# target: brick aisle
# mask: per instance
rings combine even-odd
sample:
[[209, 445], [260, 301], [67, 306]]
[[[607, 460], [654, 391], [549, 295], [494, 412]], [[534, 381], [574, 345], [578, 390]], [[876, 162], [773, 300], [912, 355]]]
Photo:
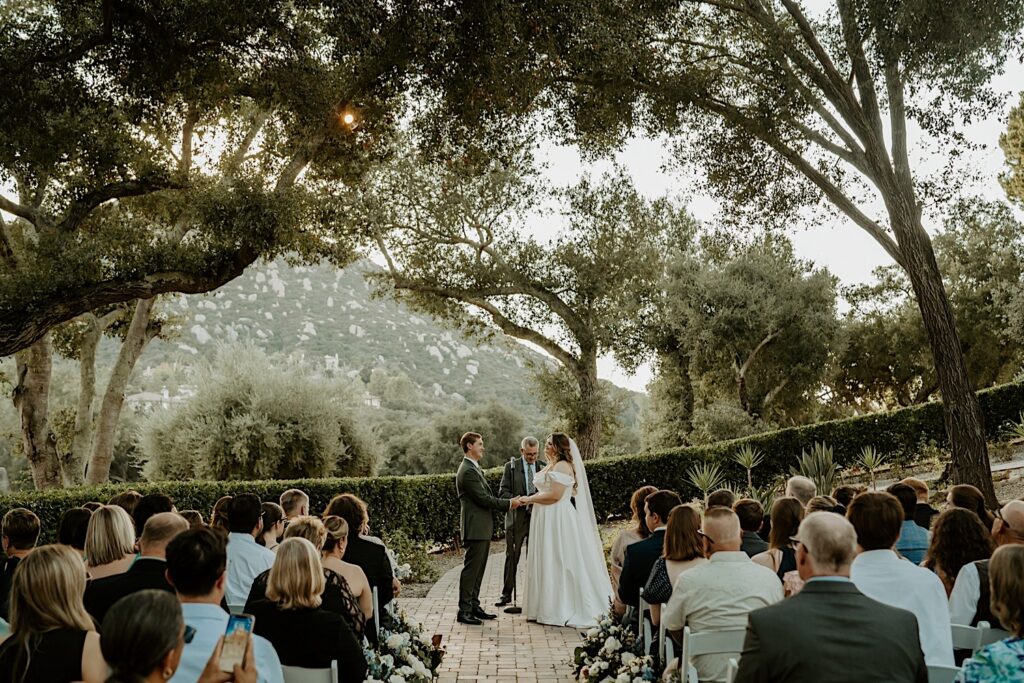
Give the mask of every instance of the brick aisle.
[[[505, 553], [490, 554], [481, 592], [481, 603], [486, 611], [498, 613], [498, 619], [484, 622], [483, 626], [469, 626], [456, 623], [460, 565], [446, 573], [431, 589], [426, 598], [398, 600], [399, 608], [405, 611], [412, 621], [422, 623], [429, 634], [442, 633], [448, 651], [439, 673], [439, 683], [453, 683], [457, 681], [540, 682], [571, 681], [573, 650], [580, 641], [577, 629], [546, 626], [526, 622], [525, 615], [510, 615], [492, 606], [500, 595]], [[523, 586], [525, 561], [520, 561], [519, 588]]]

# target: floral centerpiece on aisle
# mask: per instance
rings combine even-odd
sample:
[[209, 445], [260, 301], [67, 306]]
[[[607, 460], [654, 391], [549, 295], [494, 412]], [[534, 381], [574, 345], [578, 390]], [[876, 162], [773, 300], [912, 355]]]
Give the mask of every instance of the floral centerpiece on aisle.
[[428, 636], [423, 630], [421, 625], [411, 623], [403, 611], [390, 620], [388, 628], [381, 628], [379, 642], [375, 648], [368, 644], [363, 647], [368, 666], [367, 683], [428, 683], [436, 678], [436, 672], [445, 654], [440, 635]]
[[656, 681], [658, 677], [657, 667], [653, 657], [643, 654], [642, 642], [631, 627], [623, 625], [619, 617], [611, 609], [599, 620], [598, 625], [585, 633], [581, 645], [576, 648], [574, 676], [581, 683], [602, 683], [606, 681], [617, 683], [635, 683], [641, 681]]

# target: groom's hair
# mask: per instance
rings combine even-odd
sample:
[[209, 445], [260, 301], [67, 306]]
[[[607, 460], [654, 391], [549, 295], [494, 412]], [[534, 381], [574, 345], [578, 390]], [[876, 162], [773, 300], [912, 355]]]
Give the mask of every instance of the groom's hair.
[[461, 437], [459, 442], [464, 454], [469, 450], [467, 449], [483, 437], [479, 433], [471, 432], [467, 432]]

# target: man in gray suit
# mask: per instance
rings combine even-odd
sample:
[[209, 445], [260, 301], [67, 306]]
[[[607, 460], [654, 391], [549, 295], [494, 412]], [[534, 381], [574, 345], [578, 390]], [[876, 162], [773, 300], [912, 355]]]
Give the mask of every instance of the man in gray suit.
[[[521, 457], [517, 459], [513, 458], [505, 464], [499, 488], [499, 496], [506, 498], [531, 495], [536, 490], [533, 484], [534, 475], [546, 466], [545, 462], [538, 460], [539, 442], [535, 437], [529, 436], [522, 440], [520, 449]], [[525, 506], [517, 510], [509, 510], [505, 516], [506, 550], [503, 591], [500, 599], [495, 605], [500, 608], [511, 602], [517, 569], [523, 545], [529, 533], [531, 506]]]
[[863, 595], [849, 579], [850, 567], [856, 553], [856, 531], [845, 518], [830, 512], [814, 512], [804, 518], [796, 538], [798, 572], [807, 583], [799, 593], [777, 604], [751, 612], [735, 683], [796, 683], [885, 681], [889, 683], [927, 683], [927, 670], [919, 639], [916, 618], [911, 612], [882, 604]]
[[519, 499], [501, 499], [493, 495], [479, 464], [484, 452], [483, 439], [479, 433], [469, 432], [461, 436], [460, 443], [465, 457], [457, 470], [456, 485], [461, 508], [460, 523], [460, 534], [465, 550], [464, 566], [460, 576], [458, 623], [480, 625], [482, 619], [493, 619], [497, 616], [486, 612], [480, 607], [479, 595], [493, 533], [493, 510], [506, 511], [520, 507]]

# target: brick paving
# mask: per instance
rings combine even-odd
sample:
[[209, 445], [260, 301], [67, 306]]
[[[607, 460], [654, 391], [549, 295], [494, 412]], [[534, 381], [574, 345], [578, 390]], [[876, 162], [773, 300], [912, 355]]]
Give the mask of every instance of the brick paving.
[[[398, 600], [399, 609], [405, 611], [412, 621], [422, 623], [427, 634], [443, 634], [447, 652], [439, 672], [438, 683], [454, 683], [458, 681], [538, 682], [571, 681], [573, 651], [580, 639], [577, 629], [547, 626], [527, 622], [524, 614], [510, 615], [492, 605], [500, 596], [505, 554], [501, 553], [490, 554], [481, 592], [481, 603], [485, 610], [499, 614], [497, 619], [484, 622], [483, 626], [468, 626], [456, 622], [460, 565], [448, 571], [431, 589], [425, 598]], [[523, 587], [525, 562], [525, 557], [520, 563], [519, 587]]]

